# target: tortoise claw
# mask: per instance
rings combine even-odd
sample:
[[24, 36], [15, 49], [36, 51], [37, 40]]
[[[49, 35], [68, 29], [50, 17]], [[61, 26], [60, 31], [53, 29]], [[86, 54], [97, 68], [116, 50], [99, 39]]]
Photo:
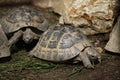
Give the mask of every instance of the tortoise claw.
[[100, 64], [101, 62], [101, 57], [98, 57], [98, 60]]
[[90, 64], [84, 67], [91, 69], [94, 69], [94, 66]]

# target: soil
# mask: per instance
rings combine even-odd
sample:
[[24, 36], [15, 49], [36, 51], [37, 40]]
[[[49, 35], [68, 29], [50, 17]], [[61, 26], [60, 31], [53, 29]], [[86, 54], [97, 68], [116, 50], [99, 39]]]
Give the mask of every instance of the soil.
[[[102, 62], [100, 63], [95, 64], [95, 68], [93, 69], [85, 69], [82, 64], [53, 64], [59, 66], [50, 69], [46, 69], [42, 72], [40, 72], [36, 69], [37, 70], [29, 69], [24, 68], [15, 70], [16, 69], [11, 70], [7, 70], [5, 69], [0, 71], [0, 80], [120, 80], [120, 55], [118, 54], [108, 52], [103, 49], [108, 39], [108, 35], [110, 34], [100, 34], [93, 36], [89, 36], [89, 39], [93, 41], [93, 40], [95, 41], [97, 40], [101, 43], [97, 44], [97, 47], [101, 47], [103, 50], [103, 52], [101, 54], [102, 58]], [[49, 20], [51, 24], [56, 24], [58, 20], [57, 14], [54, 14], [54, 15], [50, 12], [53, 12], [49, 9], [47, 10], [41, 9], [42, 12], [46, 14], [42, 14]], [[4, 12], [1, 13], [1, 16], [5, 15], [3, 13], [10, 7], [5, 8], [1, 7], [0, 10]], [[18, 59], [15, 60], [19, 60], [20, 56], [16, 56], [20, 53], [19, 52], [14, 55], [15, 54], [11, 54], [13, 55], [12, 60], [15, 55]], [[0, 65], [7, 64], [11, 63], [8, 61], [4, 63], [0, 63]], [[13, 59], [13, 62], [11, 62], [15, 64]], [[21, 51], [20, 55], [22, 53]], [[25, 53], [27, 52], [22, 52]]]

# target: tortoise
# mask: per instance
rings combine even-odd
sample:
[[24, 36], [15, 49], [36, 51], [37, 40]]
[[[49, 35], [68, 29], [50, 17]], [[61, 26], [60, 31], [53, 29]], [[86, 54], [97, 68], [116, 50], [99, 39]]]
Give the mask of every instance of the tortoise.
[[88, 68], [94, 68], [94, 67], [91, 62], [91, 60], [97, 61], [99, 62], [101, 61], [101, 57], [97, 50], [94, 47], [89, 41], [85, 35], [84, 35], [79, 31], [75, 29], [73, 25], [69, 24], [61, 24], [57, 25], [45, 31], [40, 38], [37, 44], [29, 53], [30, 56], [33, 56], [41, 59], [44, 60], [56, 62], [62, 62], [66, 61], [73, 60], [73, 63], [76, 62], [82, 61], [85, 67]]
[[8, 40], [0, 24], [0, 58], [6, 57], [10, 56], [10, 51], [8, 45]]
[[109, 40], [106, 45], [105, 48], [106, 50], [114, 53], [120, 53], [120, 16], [118, 16], [118, 17], [112, 31], [110, 34], [110, 36]]
[[33, 39], [39, 39], [40, 35], [41, 35], [41, 31], [43, 31], [47, 30], [48, 26], [48, 24], [47, 20], [43, 17], [38, 9], [34, 7], [27, 6], [24, 6], [20, 7], [13, 9], [10, 11], [9, 12], [7, 15], [8, 16], [3, 17], [0, 22], [0, 24], [1, 24], [4, 31], [7, 35], [10, 35], [11, 33], [12, 37], [10, 37], [9, 42], [8, 46], [9, 45], [10, 46], [14, 44], [18, 41], [21, 36], [23, 37], [21, 38], [25, 41], [24, 42], [28, 44], [28, 43], [32, 42]]

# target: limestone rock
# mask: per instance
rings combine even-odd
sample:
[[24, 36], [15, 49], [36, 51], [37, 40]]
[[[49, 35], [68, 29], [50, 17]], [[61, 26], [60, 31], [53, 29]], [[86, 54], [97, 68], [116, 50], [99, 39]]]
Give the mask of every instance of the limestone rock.
[[[84, 29], [87, 29], [85, 30], [85, 34], [89, 34], [89, 32], [91, 36], [91, 34], [102, 33], [105, 33], [110, 31], [112, 26], [113, 20], [113, 8], [115, 4], [115, 0], [44, 0], [46, 1], [42, 0], [38, 0], [38, 1], [36, 0], [36, 3], [34, 3], [38, 6], [40, 6], [44, 3], [45, 3], [43, 7], [52, 7], [54, 11], [55, 12], [61, 15], [59, 22], [60, 23], [72, 23], [76, 26], [81, 26], [82, 24], [82, 27], [87, 26], [89, 27]], [[91, 31], [93, 32], [91, 33], [90, 31]]]
[[[57, 0], [52, 0], [53, 2], [51, 4], [55, 12], [59, 13], [61, 16], [60, 21], [58, 22], [63, 23], [72, 23], [77, 26], [82, 25], [88, 26], [88, 28], [85, 28], [86, 30], [85, 34], [88, 34], [89, 36], [89, 32], [90, 34], [103, 33], [110, 31], [111, 27], [112, 27], [113, 19], [113, 10], [112, 10], [115, 4], [115, 0], [59, 0], [55, 1]], [[91, 33], [90, 33], [91, 30], [93, 32]]]

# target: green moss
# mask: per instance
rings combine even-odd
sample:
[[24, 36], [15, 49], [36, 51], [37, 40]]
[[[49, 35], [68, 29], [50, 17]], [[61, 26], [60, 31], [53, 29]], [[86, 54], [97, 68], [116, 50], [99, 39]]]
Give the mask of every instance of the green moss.
[[24, 69], [25, 71], [25, 69], [28, 70], [26, 69], [33, 70], [39, 70], [46, 69], [50, 69], [55, 67], [55, 64], [48, 62], [42, 61], [39, 59], [34, 58], [26, 56], [28, 55], [24, 50], [17, 53], [13, 54], [12, 53], [12, 58], [9, 62], [0, 64], [0, 71], [5, 71], [3, 70], [8, 71], [19, 70], [19, 71]]

